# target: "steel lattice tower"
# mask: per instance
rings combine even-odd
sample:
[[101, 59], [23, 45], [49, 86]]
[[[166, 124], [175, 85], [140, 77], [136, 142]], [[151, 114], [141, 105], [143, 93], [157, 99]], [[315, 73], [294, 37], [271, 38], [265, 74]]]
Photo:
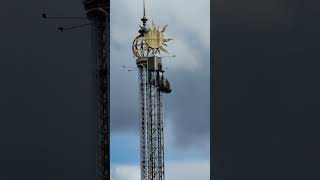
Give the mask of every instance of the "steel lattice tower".
[[145, 2], [143, 2], [144, 6], [144, 11], [142, 20], [143, 25], [139, 31], [140, 34], [137, 36], [133, 42], [132, 49], [134, 54], [137, 58], [136, 62], [139, 74], [140, 104], [140, 152], [141, 180], [165, 180], [164, 161], [164, 149], [163, 126], [163, 112], [162, 97], [163, 93], [170, 93], [171, 91], [169, 81], [164, 78], [164, 71], [162, 67], [162, 59], [160, 56], [160, 50], [167, 52], [162, 46], [166, 42], [170, 41], [172, 39], [165, 39], [163, 35], [167, 26], [164, 27], [161, 32], [158, 27], [158, 30], [153, 22], [151, 28], [147, 28], [147, 20], [145, 13]]
[[110, 18], [109, 14], [110, 6], [110, 0], [86, 0], [83, 2], [88, 18], [91, 22], [92, 30], [93, 51], [96, 68], [96, 85], [98, 93], [97, 101], [98, 113], [98, 143], [97, 166], [98, 170], [97, 175], [97, 180], [109, 180], [110, 178], [109, 168], [110, 164], [110, 147], [109, 149], [110, 142], [109, 138], [110, 132], [109, 128], [110, 120], [110, 55], [109, 57], [110, 45], [109, 33], [110, 31]]

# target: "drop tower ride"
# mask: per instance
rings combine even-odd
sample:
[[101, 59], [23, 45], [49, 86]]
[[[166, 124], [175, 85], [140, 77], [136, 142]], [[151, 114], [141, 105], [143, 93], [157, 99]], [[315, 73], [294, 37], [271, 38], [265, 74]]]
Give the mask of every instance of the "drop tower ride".
[[143, 9], [142, 26], [140, 26], [139, 35], [134, 40], [132, 46], [132, 51], [135, 56], [139, 74], [140, 110], [140, 156], [141, 176], [141, 180], [165, 180], [164, 144], [163, 127], [164, 113], [162, 99], [163, 94], [167, 94], [171, 92], [170, 83], [164, 76], [164, 71], [162, 63], [161, 51], [168, 53], [168, 51], [162, 46], [167, 46], [166, 42], [173, 40], [163, 37], [167, 26], [164, 26], [161, 30], [152, 22], [152, 26], [148, 28], [145, 7], [145, 0], [143, 2]]

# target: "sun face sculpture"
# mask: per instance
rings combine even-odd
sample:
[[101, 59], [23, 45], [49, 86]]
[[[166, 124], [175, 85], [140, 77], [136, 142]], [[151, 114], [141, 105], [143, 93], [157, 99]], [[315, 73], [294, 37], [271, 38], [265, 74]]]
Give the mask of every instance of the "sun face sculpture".
[[136, 57], [139, 58], [145, 57], [151, 54], [154, 55], [158, 53], [160, 54], [161, 51], [168, 53], [168, 51], [162, 46], [167, 46], [166, 42], [168, 42], [173, 39], [168, 38], [168, 39], [164, 37], [164, 33], [167, 27], [167, 24], [160, 32], [160, 27], [157, 28], [153, 21], [152, 26], [152, 27], [148, 29], [147, 33], [145, 35], [141, 35], [135, 38], [132, 47], [133, 52]]

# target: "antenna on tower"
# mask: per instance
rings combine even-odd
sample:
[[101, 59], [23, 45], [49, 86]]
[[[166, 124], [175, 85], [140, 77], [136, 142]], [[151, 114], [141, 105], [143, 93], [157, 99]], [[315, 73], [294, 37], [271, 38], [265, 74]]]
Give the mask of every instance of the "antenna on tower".
[[145, 0], [143, 0], [143, 17], [146, 17], [145, 2]]
[[146, 28], [146, 23], [148, 20], [146, 16], [145, 4], [145, 0], [143, 0], [143, 18], [141, 20], [143, 23], [143, 27]]

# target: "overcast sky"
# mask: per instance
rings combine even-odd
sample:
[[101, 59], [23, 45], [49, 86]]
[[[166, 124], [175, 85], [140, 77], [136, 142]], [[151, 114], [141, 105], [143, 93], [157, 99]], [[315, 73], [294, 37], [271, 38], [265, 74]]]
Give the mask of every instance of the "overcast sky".
[[[171, 83], [173, 90], [171, 94], [164, 96], [165, 110], [165, 141], [166, 175], [168, 180], [180, 179], [191, 180], [199, 179], [208, 180], [210, 176], [209, 169], [209, 120], [210, 76], [210, 61], [209, 57], [210, 49], [210, 19], [209, 0], [192, 0], [188, 1], [178, 0], [173, 1], [167, 0], [160, 1], [146, 0], [146, 11], [149, 23], [154, 22], [162, 27], [168, 24], [166, 36], [175, 39], [169, 42], [167, 48], [171, 56], [175, 54], [176, 58], [163, 59], [165, 67], [169, 67], [165, 74]], [[111, 156], [112, 176], [113, 180], [139, 179], [139, 122], [138, 79], [137, 72], [127, 72], [122, 66], [136, 66], [131, 49], [131, 43], [138, 34], [139, 26], [142, 15], [142, 0], [111, 0], [111, 116]], [[129, 172], [134, 173], [135, 178]]]

